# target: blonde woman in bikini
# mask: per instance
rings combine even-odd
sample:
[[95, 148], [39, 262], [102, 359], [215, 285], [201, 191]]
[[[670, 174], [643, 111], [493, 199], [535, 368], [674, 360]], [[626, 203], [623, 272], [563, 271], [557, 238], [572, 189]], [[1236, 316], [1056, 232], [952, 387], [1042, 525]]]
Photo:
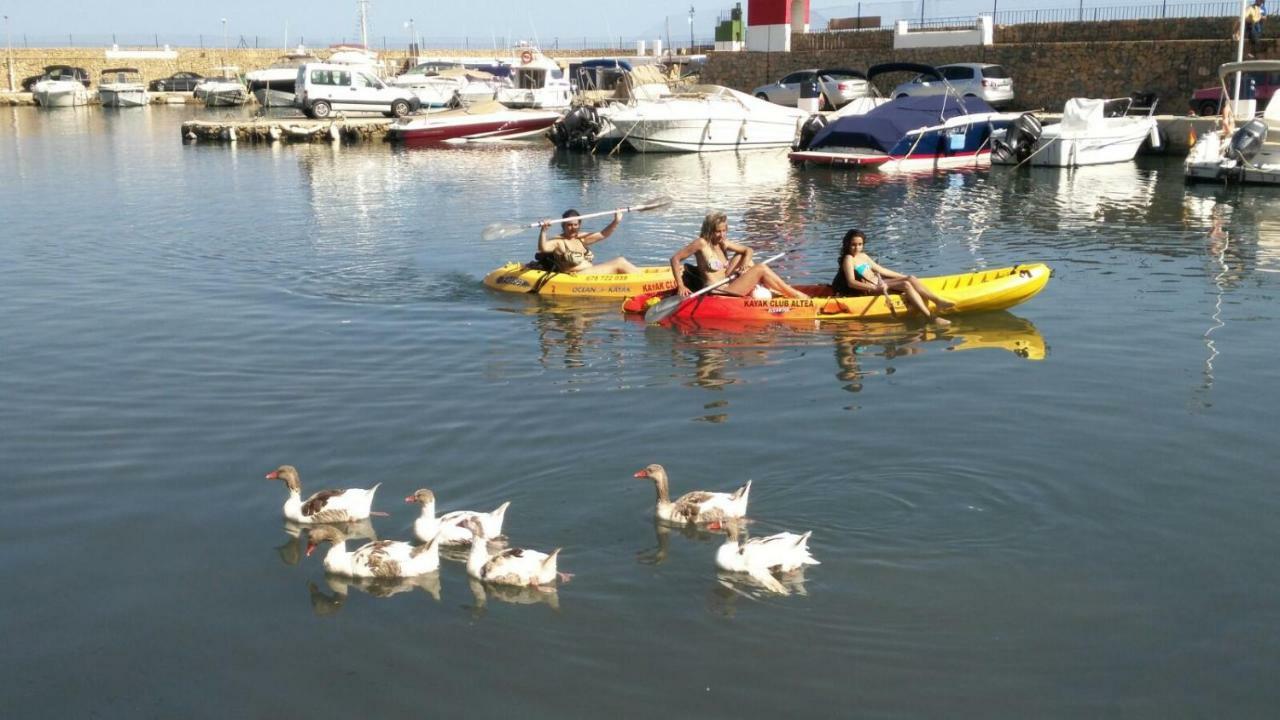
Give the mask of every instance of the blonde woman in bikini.
[[837, 296], [855, 296], [901, 294], [909, 305], [917, 309], [931, 321], [940, 326], [950, 325], [950, 321], [937, 316], [929, 307], [926, 300], [931, 302], [940, 310], [950, 309], [955, 304], [932, 292], [915, 276], [905, 275], [880, 266], [864, 252], [866, 237], [860, 230], [850, 229], [843, 238], [840, 257], [840, 268], [832, 282], [833, 293]]
[[577, 218], [580, 214], [577, 210], [569, 209], [562, 216], [562, 232], [554, 238], [548, 238], [548, 231], [551, 221], [542, 222], [537, 251], [551, 258], [556, 270], [560, 272], [580, 275], [636, 273], [640, 270], [624, 257], [619, 257], [598, 264], [594, 264], [594, 255], [589, 246], [608, 238], [618, 226], [622, 215], [621, 211], [615, 212], [613, 219], [603, 230], [586, 234], [580, 234], [580, 222]]
[[682, 278], [682, 262], [692, 256], [707, 286], [728, 278], [733, 279], [710, 292], [741, 297], [753, 294], [759, 285], [772, 293], [794, 298], [807, 298], [808, 296], [787, 284], [766, 265], [752, 265], [752, 249], [728, 240], [727, 216], [721, 212], [711, 212], [706, 215], [698, 237], [675, 254], [670, 261], [679, 294], [683, 297], [692, 294]]

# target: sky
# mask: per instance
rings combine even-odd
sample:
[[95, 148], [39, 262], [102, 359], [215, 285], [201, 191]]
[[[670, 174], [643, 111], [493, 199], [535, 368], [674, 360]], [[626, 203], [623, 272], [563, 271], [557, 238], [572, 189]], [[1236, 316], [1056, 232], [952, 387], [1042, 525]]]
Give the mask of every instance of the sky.
[[[24, 34], [34, 41], [79, 36], [84, 45], [118, 33], [126, 44], [154, 36], [179, 44], [189, 37], [222, 38], [224, 17], [232, 45], [240, 36], [270, 38], [275, 46], [283, 43], [287, 27], [291, 46], [302, 36], [325, 42], [358, 38], [357, 0], [219, 0], [215, 3], [190, 3], [173, 0], [0, 0], [0, 14], [9, 16], [7, 27], [19, 45]], [[648, 0], [640, 3], [611, 0], [488, 0], [466, 3], [430, 0], [370, 0], [369, 7], [370, 45], [404, 46], [411, 35], [405, 24], [412, 18], [417, 34], [424, 38], [523, 38], [550, 47], [551, 38], [659, 38], [669, 34], [688, 43], [690, 6], [694, 9], [693, 30], [698, 41], [712, 38], [717, 20], [728, 15], [735, 0]], [[962, 17], [990, 10], [995, 2], [1001, 11], [1025, 8], [1075, 8], [1082, 0], [926, 0], [856, 3], [849, 0], [811, 0], [811, 18], [816, 29], [827, 18], [879, 14], [886, 22], [903, 17], [918, 18], [924, 1], [926, 17]], [[1152, 0], [1087, 0], [1084, 7], [1151, 4]], [[747, 1], [741, 0], [745, 15]]]

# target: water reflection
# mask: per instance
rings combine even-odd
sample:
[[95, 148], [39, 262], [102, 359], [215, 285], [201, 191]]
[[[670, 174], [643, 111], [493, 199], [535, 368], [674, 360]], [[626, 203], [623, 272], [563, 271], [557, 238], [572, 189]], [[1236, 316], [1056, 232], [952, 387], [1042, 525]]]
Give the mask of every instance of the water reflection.
[[435, 602], [441, 602], [441, 584], [439, 571], [408, 578], [349, 578], [326, 574], [325, 580], [327, 592], [312, 581], [308, 583], [308, 591], [313, 612], [319, 616], [329, 616], [337, 613], [345, 606], [350, 592], [350, 588], [354, 588], [374, 598], [387, 598], [398, 594], [421, 590], [432, 597]]
[[653, 520], [656, 544], [654, 547], [637, 552], [636, 556], [639, 563], [649, 565], [660, 565], [666, 562], [670, 553], [671, 539], [672, 533], [677, 533], [689, 540], [699, 542], [708, 542], [714, 540], [723, 540], [724, 532], [716, 532], [695, 524], [668, 522], [655, 517]]
[[474, 600], [472, 611], [475, 616], [483, 615], [486, 610], [490, 599], [511, 604], [527, 605], [544, 604], [558, 612], [560, 608], [557, 588], [553, 586], [544, 587], [536, 586], [519, 586], [484, 583], [469, 576], [468, 581]]

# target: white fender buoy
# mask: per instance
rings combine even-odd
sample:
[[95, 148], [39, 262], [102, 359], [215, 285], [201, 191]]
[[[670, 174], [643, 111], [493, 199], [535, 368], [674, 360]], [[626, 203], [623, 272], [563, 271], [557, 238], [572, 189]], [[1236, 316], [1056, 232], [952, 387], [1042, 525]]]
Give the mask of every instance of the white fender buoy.
[[341, 139], [341, 131], [336, 122], [330, 124], [328, 132], [330, 139], [334, 141], [337, 141]]
[[268, 128], [268, 136], [271, 141], [279, 141], [281, 137], [282, 132], [279, 126], [273, 125]]
[[229, 126], [223, 129], [222, 136], [224, 140], [234, 143], [237, 142], [237, 134], [236, 130], [233, 126]]

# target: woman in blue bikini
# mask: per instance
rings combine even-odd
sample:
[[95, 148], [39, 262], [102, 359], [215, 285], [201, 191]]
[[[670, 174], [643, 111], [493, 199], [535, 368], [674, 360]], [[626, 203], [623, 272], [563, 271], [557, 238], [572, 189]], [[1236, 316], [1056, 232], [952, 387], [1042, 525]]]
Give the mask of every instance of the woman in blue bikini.
[[865, 236], [860, 229], [851, 229], [846, 233], [842, 242], [839, 270], [832, 282], [833, 293], [837, 296], [861, 296], [893, 293], [903, 295], [909, 305], [915, 308], [936, 324], [945, 326], [951, 323], [930, 310], [927, 300], [940, 310], [950, 309], [955, 304], [931, 292], [916, 276], [905, 275], [880, 266], [864, 252]]
[[[722, 212], [711, 212], [706, 215], [698, 237], [675, 254], [670, 262], [680, 296], [688, 296], [692, 291], [684, 284], [682, 262], [693, 256], [706, 286], [728, 278], [733, 279], [711, 292], [739, 297], [758, 294], [758, 285], [769, 291], [764, 297], [772, 293], [794, 298], [807, 298], [808, 296], [787, 284], [767, 266], [752, 264], [752, 249], [727, 239], [727, 216]], [[732, 260], [727, 256], [733, 252]]]

